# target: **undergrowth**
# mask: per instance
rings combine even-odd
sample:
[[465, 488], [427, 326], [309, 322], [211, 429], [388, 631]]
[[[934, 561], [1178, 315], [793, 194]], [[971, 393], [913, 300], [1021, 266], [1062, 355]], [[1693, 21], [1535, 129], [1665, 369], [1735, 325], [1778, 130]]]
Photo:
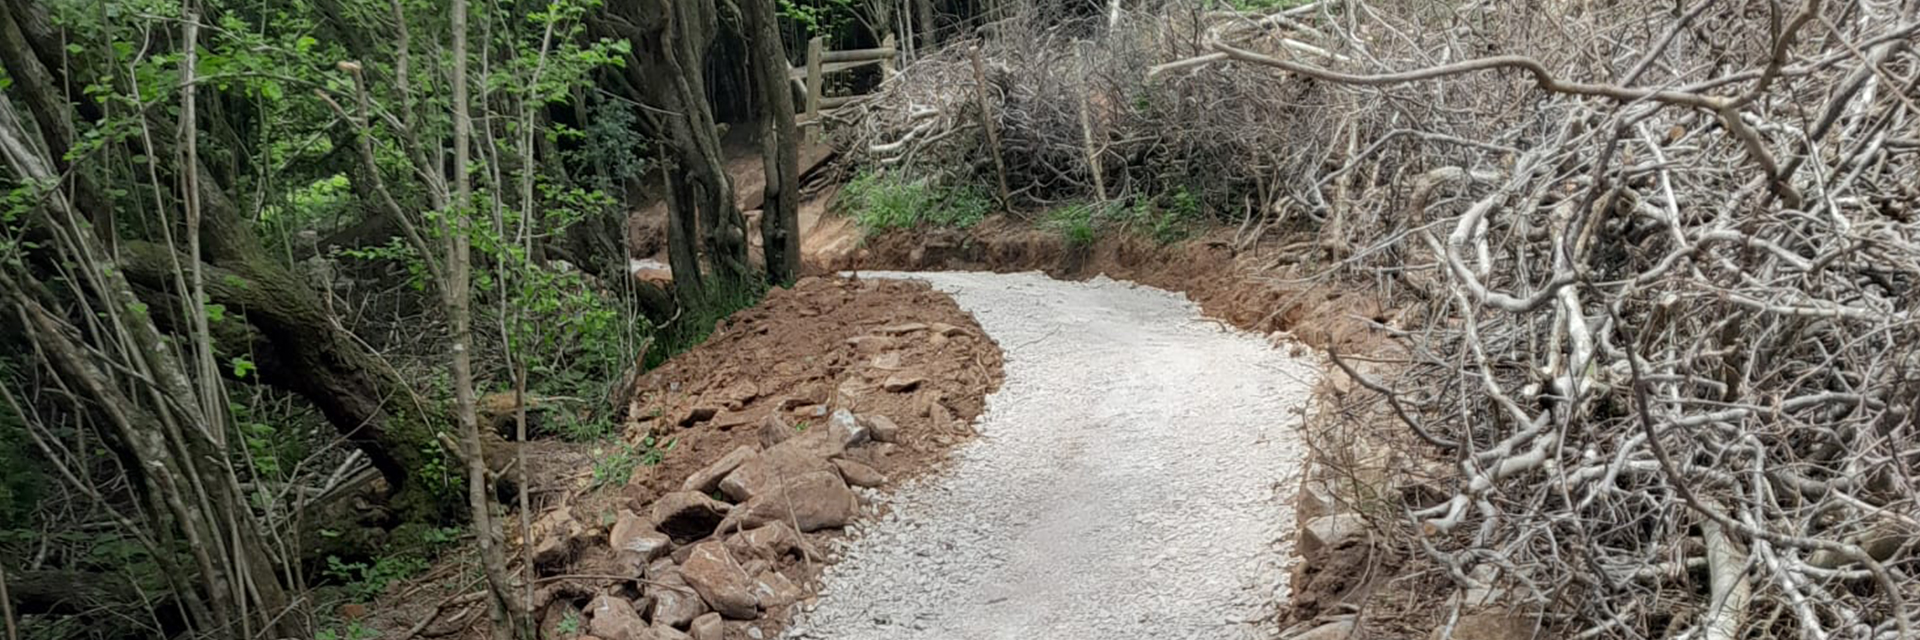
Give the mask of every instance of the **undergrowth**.
[[1184, 187], [1177, 187], [1154, 198], [1142, 198], [1135, 200], [1128, 213], [1126, 222], [1133, 230], [1162, 244], [1171, 244], [1188, 238], [1204, 221], [1204, 212], [1201, 198]]
[[1070, 248], [1083, 248], [1091, 245], [1098, 238], [1100, 221], [1109, 206], [1084, 203], [1074, 203], [1051, 210], [1042, 222], [1043, 227], [1059, 233]]
[[645, 368], [650, 369], [656, 367], [670, 358], [691, 349], [705, 341], [712, 333], [717, 323], [737, 311], [756, 305], [766, 294], [768, 287], [764, 280], [755, 277], [745, 280], [732, 280], [717, 278], [705, 282], [701, 298], [683, 307], [676, 318], [660, 327], [655, 332], [655, 341], [645, 356]]
[[992, 201], [985, 191], [974, 186], [942, 187], [930, 186], [926, 180], [908, 180], [893, 175], [863, 170], [843, 189], [840, 202], [861, 227], [869, 233], [895, 229], [905, 229], [926, 225], [966, 229], [982, 221], [993, 209]]
[[663, 442], [652, 436], [647, 436], [637, 445], [617, 444], [610, 450], [595, 449], [594, 453], [597, 459], [593, 467], [592, 488], [597, 489], [609, 485], [626, 482], [638, 466], [654, 466], [659, 465], [678, 442], [674, 439], [667, 439]]

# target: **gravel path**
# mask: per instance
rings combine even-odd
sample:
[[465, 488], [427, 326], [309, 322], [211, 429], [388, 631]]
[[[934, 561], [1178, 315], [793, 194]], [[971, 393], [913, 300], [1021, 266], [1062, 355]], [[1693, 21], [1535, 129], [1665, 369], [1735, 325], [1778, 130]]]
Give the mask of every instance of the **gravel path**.
[[1315, 368], [1268, 346], [1267, 340], [1200, 319], [1198, 309], [1179, 294], [1101, 278], [1088, 282], [1061, 282], [1039, 274], [931, 273], [866, 273], [860, 276], [927, 279], [973, 314], [1006, 353], [1005, 380], [976, 425], [982, 436], [957, 448], [953, 467], [892, 494], [889, 514], [860, 526], [824, 576], [823, 595], [812, 610], [795, 620], [786, 637], [840, 640], [919, 639], [1231, 639], [1272, 637], [1273, 602], [1286, 595], [1283, 559], [1291, 544], [1291, 497], [1304, 451], [1294, 432]]

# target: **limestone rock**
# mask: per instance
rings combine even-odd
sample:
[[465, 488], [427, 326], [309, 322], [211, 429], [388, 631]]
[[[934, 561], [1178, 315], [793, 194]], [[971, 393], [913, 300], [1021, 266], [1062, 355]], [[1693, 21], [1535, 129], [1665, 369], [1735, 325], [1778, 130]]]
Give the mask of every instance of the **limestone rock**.
[[869, 430], [871, 439], [878, 442], [887, 443], [898, 443], [902, 429], [897, 423], [887, 416], [875, 414], [869, 414], [863, 417], [863, 421]]
[[707, 611], [704, 601], [692, 588], [679, 571], [670, 571], [654, 577], [646, 592], [654, 599], [649, 614], [654, 625], [683, 628], [691, 624], [694, 619]]
[[1299, 522], [1305, 523], [1321, 516], [1333, 514], [1341, 509], [1333, 491], [1332, 484], [1327, 481], [1313, 478], [1311, 473], [1303, 474], [1295, 500], [1296, 516]]
[[667, 535], [675, 542], [682, 544], [705, 537], [711, 534], [729, 511], [731, 506], [713, 499], [704, 494], [690, 491], [676, 491], [662, 496], [651, 505], [652, 522], [656, 530]]
[[760, 424], [758, 435], [763, 448], [769, 449], [791, 438], [795, 433], [793, 427], [780, 417], [778, 413], [768, 415]]
[[760, 493], [733, 511], [721, 528], [752, 527], [776, 521], [791, 521], [803, 533], [822, 529], [843, 527], [859, 516], [859, 497], [850, 489], [836, 469], [809, 472], [787, 478], [786, 482]]
[[690, 636], [680, 630], [670, 627], [656, 625], [648, 628], [642, 637], [648, 640], [690, 640]]
[[579, 542], [586, 534], [585, 527], [572, 516], [570, 509], [562, 508], [547, 513], [540, 517], [532, 527], [534, 542], [533, 556], [535, 564], [548, 565], [564, 562], [569, 558], [577, 547]]
[[723, 640], [725, 627], [722, 617], [716, 613], [708, 613], [700, 616], [693, 621], [690, 628], [690, 635], [693, 640]]
[[1299, 552], [1303, 557], [1310, 556], [1322, 549], [1337, 547], [1348, 539], [1367, 534], [1367, 523], [1361, 515], [1353, 513], [1343, 513], [1314, 518], [1303, 527], [1299, 543]]
[[719, 490], [728, 497], [738, 502], [746, 502], [779, 486], [783, 480], [814, 471], [834, 468], [825, 459], [783, 445], [750, 458], [720, 482]]
[[887, 480], [884, 475], [872, 467], [856, 461], [842, 458], [831, 460], [847, 484], [859, 487], [876, 487], [884, 485]]
[[840, 409], [833, 412], [829, 419], [828, 426], [828, 436], [837, 439], [841, 450], [867, 442], [870, 438], [870, 433], [867, 426], [856, 418], [853, 413], [845, 409]]
[[925, 382], [925, 377], [904, 373], [889, 375], [880, 385], [886, 391], [898, 393], [908, 392], [918, 388]]
[[746, 530], [728, 538], [725, 544], [739, 557], [757, 558], [771, 561], [790, 556], [800, 559], [817, 559], [817, 554], [813, 553], [802, 537], [786, 521], [774, 521], [758, 527]]
[[670, 538], [654, 529], [652, 523], [629, 510], [621, 509], [609, 537], [609, 543], [616, 552], [632, 552], [636, 554], [641, 565], [650, 562], [666, 553], [672, 545]]
[[640, 640], [647, 627], [630, 602], [623, 598], [608, 594], [603, 594], [593, 599], [588, 608], [591, 615], [588, 630], [594, 636], [610, 640]]
[[755, 580], [754, 591], [762, 608], [769, 609], [788, 605], [796, 601], [804, 595], [804, 591], [779, 572], [769, 571], [760, 572]]
[[721, 480], [735, 469], [743, 462], [753, 456], [755, 452], [751, 446], [743, 445], [736, 448], [711, 464], [687, 477], [682, 486], [683, 490], [707, 494], [717, 489]]
[[758, 603], [753, 591], [753, 581], [730, 555], [721, 541], [709, 540], [693, 546], [687, 561], [682, 565], [681, 574], [686, 581], [708, 606], [725, 617], [733, 619], [751, 619], [758, 616]]

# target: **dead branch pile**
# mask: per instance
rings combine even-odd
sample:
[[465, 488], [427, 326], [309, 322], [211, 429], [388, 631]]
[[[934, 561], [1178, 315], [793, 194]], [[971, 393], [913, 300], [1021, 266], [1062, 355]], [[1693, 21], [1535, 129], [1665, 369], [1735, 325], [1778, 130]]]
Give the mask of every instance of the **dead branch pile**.
[[[1346, 274], [1368, 276], [1413, 310], [1394, 331], [1413, 356], [1410, 365], [1364, 384], [1398, 416], [1407, 441], [1452, 463], [1430, 498], [1386, 505], [1407, 552], [1427, 558], [1462, 589], [1496, 589], [1510, 607], [1536, 613], [1553, 638], [1920, 638], [1920, 433], [1920, 348], [1912, 315], [1920, 269], [1920, 63], [1914, 51], [1920, 10], [1912, 0], [1652, 0], [1446, 3], [1324, 0], [1309, 11], [1268, 19], [1202, 20], [1193, 53], [1168, 44], [1117, 58], [1154, 69], [1147, 93], [1193, 122], [1148, 119], [1159, 131], [1118, 128], [1103, 144], [1135, 181], [1175, 163], [1134, 160], [1195, 152], [1192, 169], [1255, 182], [1262, 171], [1280, 171], [1261, 214], [1304, 210]], [[1043, 37], [988, 42], [1009, 153], [1022, 168], [1015, 189], [1083, 183], [1071, 166], [1071, 93], [1053, 86], [1081, 82]], [[970, 82], [945, 58], [924, 61], [870, 107], [854, 139], [876, 162], [959, 162], [981, 156], [961, 92]], [[1119, 105], [1103, 122], [1138, 124], [1151, 111]], [[1122, 21], [1115, 33], [1184, 33], [1170, 22], [1151, 29]], [[937, 85], [910, 81], [919, 72], [939, 74]], [[1183, 103], [1201, 94], [1229, 101]]]
[[[1206, 52], [1207, 25], [1224, 19], [1254, 30], [1254, 21], [1237, 13], [1210, 13], [1176, 3], [1156, 13], [1124, 14], [1110, 26], [1102, 22], [1092, 38], [1086, 25], [1045, 20], [1055, 12], [1030, 4], [1018, 5], [1011, 18], [994, 23], [985, 38], [952, 43], [911, 63], [867, 98], [837, 113], [836, 142], [858, 164], [949, 184], [990, 185], [996, 180], [977, 98], [984, 79], [990, 114], [997, 126], [1014, 204], [1041, 205], [1079, 199], [1131, 199], [1181, 187], [1237, 215], [1276, 199], [1289, 177], [1316, 169], [1333, 134], [1318, 115], [1331, 109], [1320, 89], [1310, 84], [1251, 81], [1232, 68], [1203, 68], [1174, 77], [1150, 78], [1147, 72], [1157, 63]], [[984, 77], [975, 77], [971, 58], [976, 50], [983, 61]]]

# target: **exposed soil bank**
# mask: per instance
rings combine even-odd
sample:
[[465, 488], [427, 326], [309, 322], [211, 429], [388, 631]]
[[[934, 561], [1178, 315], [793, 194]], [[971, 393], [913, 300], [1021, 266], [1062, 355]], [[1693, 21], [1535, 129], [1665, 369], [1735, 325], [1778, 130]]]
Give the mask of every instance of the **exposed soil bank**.
[[1220, 229], [1188, 241], [1166, 245], [1128, 233], [1107, 233], [1088, 246], [1071, 246], [1061, 234], [1034, 228], [1030, 223], [998, 215], [968, 230], [932, 229], [882, 232], [836, 255], [816, 256], [817, 263], [839, 270], [899, 269], [912, 271], [971, 270], [1002, 272], [1040, 271], [1061, 279], [1084, 279], [1100, 274], [1186, 294], [1210, 317], [1259, 334], [1283, 330], [1310, 347], [1355, 351], [1377, 342], [1377, 333], [1365, 321], [1392, 322], [1391, 314], [1366, 293], [1284, 278], [1310, 269], [1296, 263], [1303, 249], [1268, 240], [1235, 249], [1232, 229]]

